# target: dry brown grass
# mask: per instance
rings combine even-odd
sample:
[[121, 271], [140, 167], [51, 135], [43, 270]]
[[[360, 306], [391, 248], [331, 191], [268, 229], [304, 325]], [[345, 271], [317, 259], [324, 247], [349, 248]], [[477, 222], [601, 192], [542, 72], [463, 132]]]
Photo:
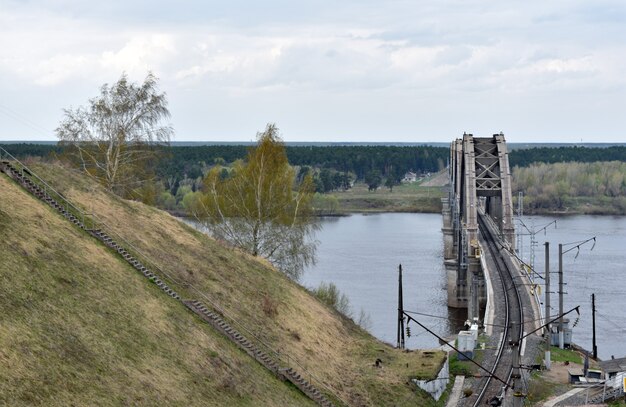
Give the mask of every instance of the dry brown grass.
[[313, 405], [301, 393], [281, 382], [225, 339], [198, 320], [179, 303], [170, 299], [109, 250], [76, 228], [48, 207], [38, 202], [6, 177], [0, 174], [0, 307], [2, 314], [0, 341], [0, 405], [238, 405]]
[[[403, 353], [378, 341], [350, 321], [319, 302], [303, 288], [289, 280], [265, 262], [219, 243], [163, 212], [135, 202], [129, 202], [113, 197], [75, 173], [56, 165], [46, 165], [35, 169], [45, 174], [52, 184], [85, 209], [99, 214], [112, 229], [152, 258], [181, 284], [174, 285], [185, 297], [198, 298], [198, 294], [187, 288], [186, 284], [192, 284], [226, 311], [228, 315], [274, 348], [299, 360], [305, 367], [343, 399], [357, 405], [385, 405], [392, 402], [397, 405], [426, 403], [427, 398], [407, 383], [410, 377], [434, 375], [441, 364], [442, 354], [426, 358], [420, 352]], [[268, 315], [262, 306], [269, 298], [276, 306], [276, 315]], [[381, 370], [374, 367], [374, 361], [381, 357], [384, 366]], [[149, 309], [158, 308], [159, 304], [152, 304]]]

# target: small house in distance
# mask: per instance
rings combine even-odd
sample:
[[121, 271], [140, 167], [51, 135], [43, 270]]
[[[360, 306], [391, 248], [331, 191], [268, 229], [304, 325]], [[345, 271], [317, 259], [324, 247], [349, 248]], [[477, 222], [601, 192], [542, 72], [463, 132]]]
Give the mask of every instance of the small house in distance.
[[402, 180], [403, 183], [412, 183], [417, 181], [417, 174], [413, 172], [410, 171], [406, 173], [405, 174]]

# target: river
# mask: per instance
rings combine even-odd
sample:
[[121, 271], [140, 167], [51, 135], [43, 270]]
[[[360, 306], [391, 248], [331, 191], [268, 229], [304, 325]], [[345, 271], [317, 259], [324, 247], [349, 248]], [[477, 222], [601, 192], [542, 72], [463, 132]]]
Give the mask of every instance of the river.
[[[317, 264], [307, 268], [300, 283], [308, 287], [316, 287], [322, 282], [332, 282], [349, 298], [354, 314], [358, 316], [361, 309], [371, 318], [370, 332], [381, 340], [396, 344], [398, 264], [403, 264], [404, 309], [438, 316], [442, 318], [419, 316], [419, 320], [440, 335], [448, 336], [458, 329], [459, 316], [446, 306], [445, 276], [442, 255], [441, 214], [416, 214], [388, 213], [321, 218], [322, 229], [316, 234], [319, 241]], [[544, 273], [544, 241], [551, 241], [551, 271], [558, 271], [558, 244], [578, 241], [597, 236], [596, 246], [591, 250], [592, 242], [582, 246], [577, 258], [575, 249], [564, 255], [564, 279], [566, 283], [564, 301], [565, 311], [580, 304], [581, 317], [573, 332], [573, 342], [591, 351], [591, 292], [596, 294], [597, 316], [596, 320], [598, 352], [602, 359], [626, 356], [626, 346], [622, 343], [626, 332], [626, 217], [573, 216], [557, 218], [557, 227], [536, 235], [535, 264], [537, 272]], [[412, 324], [412, 335], [406, 342], [408, 348], [425, 348], [438, 346], [438, 339]], [[522, 219], [530, 229], [534, 224], [537, 229], [555, 219], [548, 217], [526, 217]], [[529, 262], [529, 236], [525, 236], [522, 256]], [[552, 294], [551, 301], [555, 314], [558, 310], [557, 294]], [[558, 274], [552, 274], [553, 291], [557, 292]]]
[[[580, 215], [565, 217], [523, 217], [524, 224], [532, 230], [534, 224], [535, 230], [557, 219], [557, 228], [549, 227], [545, 233], [536, 234], [537, 246], [535, 250], [535, 269], [543, 275], [545, 267], [545, 242], [550, 242], [550, 252], [551, 298], [552, 315], [558, 315], [558, 244], [564, 244], [563, 251], [571, 250], [563, 255], [564, 293], [564, 311], [579, 305], [581, 313], [579, 322], [573, 330], [573, 342], [590, 351], [592, 350], [592, 333], [591, 294], [596, 293], [596, 323], [598, 354], [601, 359], [609, 359], [613, 354], [616, 358], [626, 356], [626, 346], [624, 342], [626, 335], [626, 217]], [[524, 260], [530, 262], [530, 246], [529, 237], [525, 236], [522, 254]], [[592, 241], [581, 246], [579, 251], [573, 246], [580, 242], [596, 236], [595, 247]], [[570, 321], [576, 321], [576, 313], [570, 315]]]
[[[380, 339], [395, 345], [397, 336], [398, 285], [398, 265], [403, 266], [404, 309], [439, 316], [443, 318], [419, 318], [441, 336], [449, 335], [452, 331], [448, 313], [445, 274], [443, 264], [443, 240], [441, 232], [442, 219], [440, 214], [385, 213], [369, 215], [357, 214], [345, 217], [330, 217], [321, 219], [322, 228], [317, 235], [319, 242], [317, 264], [307, 268], [300, 283], [311, 288], [316, 287], [322, 282], [332, 282], [349, 298], [353, 311], [357, 317], [362, 309], [370, 318], [370, 332]], [[412, 324], [412, 336], [406, 339], [406, 347], [411, 348], [428, 348], [438, 346], [438, 339]]]
[[[316, 264], [307, 268], [300, 281], [306, 287], [315, 288], [322, 282], [332, 282], [349, 298], [353, 313], [357, 317], [362, 309], [369, 317], [371, 333], [381, 340], [396, 345], [397, 311], [398, 264], [403, 266], [404, 309], [437, 316], [440, 318], [421, 316], [416, 317], [440, 336], [449, 336], [458, 330], [464, 317], [459, 311], [447, 307], [446, 283], [443, 261], [442, 217], [438, 214], [383, 213], [368, 215], [356, 214], [345, 217], [327, 217], [319, 219], [322, 227], [316, 235], [319, 242]], [[565, 289], [564, 310], [580, 305], [581, 316], [573, 332], [573, 342], [588, 350], [592, 349], [591, 294], [596, 293], [596, 322], [598, 354], [603, 359], [626, 356], [626, 243], [626, 217], [596, 216], [583, 215], [566, 217], [531, 216], [522, 219], [528, 228], [536, 230], [556, 219], [558, 228], [549, 227], [545, 233], [536, 233], [535, 268], [539, 273], [544, 274], [544, 242], [550, 241], [551, 272], [558, 271], [558, 245], [585, 240], [595, 236], [597, 244], [588, 243], [582, 246], [579, 253], [575, 248], [563, 256]], [[411, 337], [406, 339], [407, 348], [429, 348], [438, 346], [438, 339], [411, 323]], [[558, 274], [551, 274], [551, 302], [554, 316], [558, 311]], [[530, 262], [530, 236], [523, 236], [521, 255], [526, 262]], [[577, 320], [573, 313], [571, 321]], [[563, 250], [573, 247], [568, 244]]]

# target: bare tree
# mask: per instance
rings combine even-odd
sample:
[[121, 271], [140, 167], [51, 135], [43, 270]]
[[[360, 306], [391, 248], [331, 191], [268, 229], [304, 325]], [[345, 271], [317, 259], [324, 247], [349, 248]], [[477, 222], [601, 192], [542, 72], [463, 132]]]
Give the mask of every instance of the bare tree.
[[61, 145], [69, 146], [70, 158], [88, 174], [104, 185], [107, 189], [123, 194], [139, 186], [146, 178], [146, 171], [158, 150], [159, 145], [168, 144], [173, 133], [171, 126], [159, 124], [170, 116], [165, 93], [158, 93], [157, 78], [150, 72], [141, 85], [130, 82], [124, 73], [117, 82], [112, 85], [104, 84], [100, 90], [100, 95], [89, 100], [87, 107], [64, 109], [65, 116], [56, 130]]

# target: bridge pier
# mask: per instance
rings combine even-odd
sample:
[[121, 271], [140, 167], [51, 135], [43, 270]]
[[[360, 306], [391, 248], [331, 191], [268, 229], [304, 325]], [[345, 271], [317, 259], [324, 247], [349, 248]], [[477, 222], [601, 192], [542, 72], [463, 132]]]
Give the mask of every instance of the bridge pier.
[[452, 212], [448, 198], [442, 198], [442, 207], [443, 225], [442, 230], [444, 238], [444, 259], [447, 260], [456, 259], [454, 241], [454, 231], [452, 219]]
[[460, 280], [458, 274], [458, 262], [454, 259], [449, 259], [444, 262], [447, 278], [448, 306], [454, 308], [467, 308], [467, 289], [465, 280]]

